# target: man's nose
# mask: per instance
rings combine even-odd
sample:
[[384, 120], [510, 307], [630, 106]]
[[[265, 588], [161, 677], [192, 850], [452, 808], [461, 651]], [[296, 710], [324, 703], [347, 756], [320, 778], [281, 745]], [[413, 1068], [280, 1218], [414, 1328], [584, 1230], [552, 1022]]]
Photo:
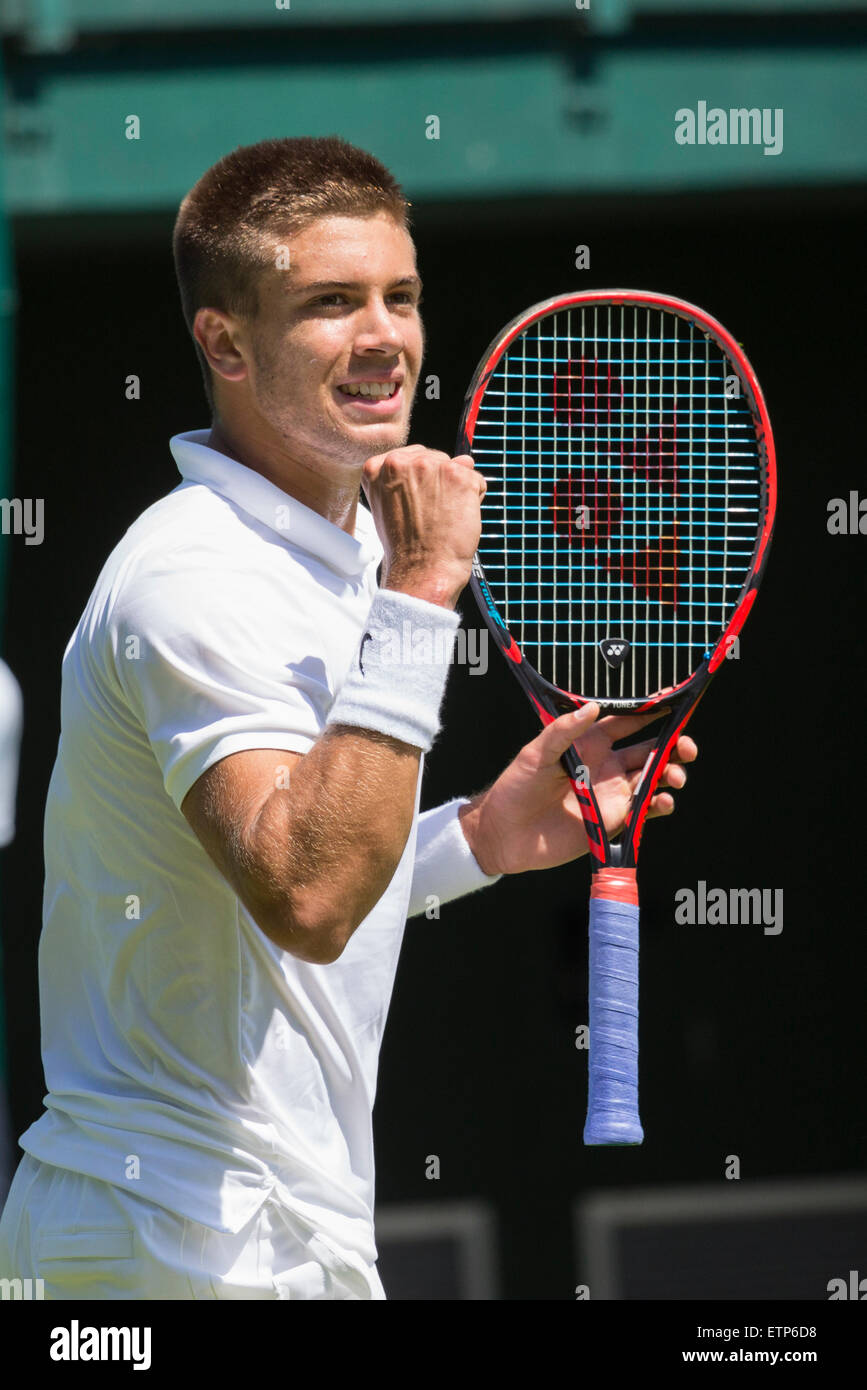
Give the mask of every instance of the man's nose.
[[397, 353], [404, 347], [404, 336], [400, 325], [395, 319], [382, 299], [368, 301], [360, 315], [356, 337], [356, 350], [360, 352], [376, 350]]

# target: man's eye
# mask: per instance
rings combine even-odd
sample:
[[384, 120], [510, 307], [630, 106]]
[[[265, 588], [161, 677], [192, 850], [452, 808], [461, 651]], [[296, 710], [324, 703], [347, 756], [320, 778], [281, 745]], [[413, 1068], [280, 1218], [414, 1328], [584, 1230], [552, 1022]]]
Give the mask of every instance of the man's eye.
[[[310, 303], [318, 307], [330, 307], [348, 304], [350, 299], [344, 294], [337, 291], [331, 294], [318, 296]], [[388, 298], [399, 303], [417, 306], [421, 304], [421, 297], [416, 297], [412, 292], [400, 291], [391, 294]]]

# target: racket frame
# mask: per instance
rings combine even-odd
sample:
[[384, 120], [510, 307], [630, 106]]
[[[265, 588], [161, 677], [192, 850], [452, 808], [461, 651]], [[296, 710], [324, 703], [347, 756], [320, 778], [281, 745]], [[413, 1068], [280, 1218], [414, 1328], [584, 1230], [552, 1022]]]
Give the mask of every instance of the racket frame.
[[598, 802], [573, 744], [561, 760], [582, 811], [594, 875], [599, 868], [635, 868], [645, 820], [656, 785], [673, 747], [750, 612], [766, 564], [776, 511], [776, 463], [773, 436], [765, 401], [755, 373], [738, 341], [717, 321], [696, 305], [663, 293], [620, 289], [559, 295], [535, 305], [510, 321], [489, 345], [468, 388], [458, 434], [457, 453], [472, 454], [473, 435], [484, 390], [507, 348], [521, 332], [549, 314], [572, 308], [617, 306], [656, 309], [683, 317], [714, 341], [737, 373], [753, 420], [760, 463], [759, 507], [764, 521], [756, 538], [748, 571], [729, 621], [695, 672], [673, 688], [647, 697], [616, 699], [594, 698], [560, 689], [543, 678], [528, 662], [495, 605], [478, 551], [473, 561], [469, 584], [486, 625], [513, 673], [545, 726], [561, 715], [592, 702], [600, 706], [600, 715], [647, 713], [655, 708], [671, 709], [644, 770], [622, 830], [612, 843], [606, 835]]

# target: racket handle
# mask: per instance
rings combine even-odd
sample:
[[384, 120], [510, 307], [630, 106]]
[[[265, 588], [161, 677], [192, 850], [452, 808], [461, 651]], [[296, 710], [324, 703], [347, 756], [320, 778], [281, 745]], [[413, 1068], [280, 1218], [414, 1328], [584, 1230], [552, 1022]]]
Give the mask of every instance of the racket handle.
[[634, 869], [602, 868], [595, 873], [590, 903], [589, 948], [589, 1075], [588, 1108], [583, 1138], [586, 1145], [638, 1145], [644, 1138], [638, 1112], [638, 977], [639, 909]]

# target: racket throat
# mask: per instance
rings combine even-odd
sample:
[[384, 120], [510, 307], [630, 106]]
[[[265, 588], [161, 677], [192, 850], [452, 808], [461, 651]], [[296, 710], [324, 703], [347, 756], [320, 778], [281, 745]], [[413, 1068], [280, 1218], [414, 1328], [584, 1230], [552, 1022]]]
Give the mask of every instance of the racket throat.
[[588, 770], [573, 747], [567, 750], [561, 760], [581, 809], [590, 854], [594, 880], [598, 873], [607, 868], [624, 868], [633, 870], [637, 861], [632, 837], [628, 836], [618, 842], [610, 843], [605, 832], [604, 823], [598, 803], [590, 783]]
[[[635, 867], [620, 867], [613, 864], [596, 869], [592, 876], [590, 899], [602, 899], [614, 902], [629, 904], [637, 907], [639, 902], [636, 871]], [[621, 846], [614, 846], [613, 849], [619, 850]]]
[[631, 873], [634, 880], [635, 874], [635, 858], [631, 845], [623, 842], [617, 842], [608, 845], [604, 863], [593, 863], [593, 878], [594, 884], [599, 876], [609, 870], [622, 870], [626, 873]]

